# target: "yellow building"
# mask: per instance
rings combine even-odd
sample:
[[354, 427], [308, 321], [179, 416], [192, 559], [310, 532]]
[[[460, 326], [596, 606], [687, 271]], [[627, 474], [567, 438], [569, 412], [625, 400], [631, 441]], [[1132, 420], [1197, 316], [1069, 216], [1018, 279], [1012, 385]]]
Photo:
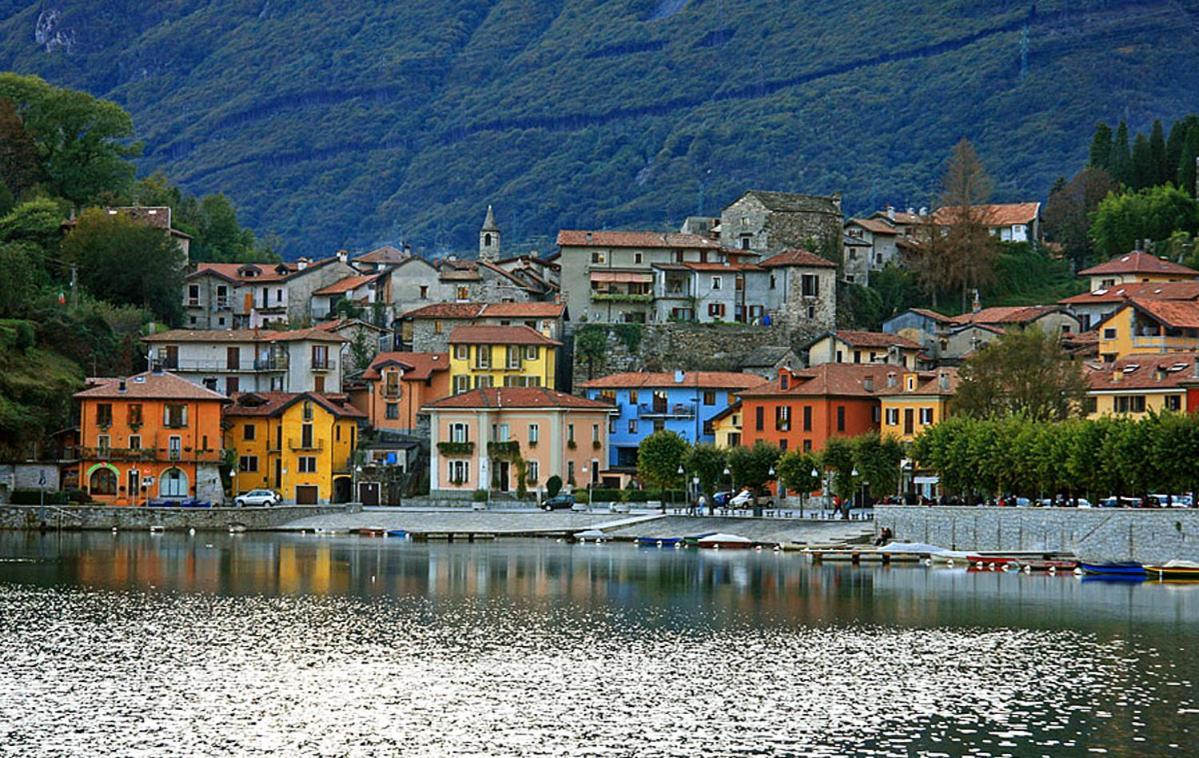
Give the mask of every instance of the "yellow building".
[[715, 439], [715, 447], [723, 449], [737, 447], [741, 445], [742, 422], [742, 407], [739, 399], [711, 418], [710, 422]]
[[1133, 251], [1096, 266], [1079, 271], [1077, 276], [1090, 278], [1090, 292], [1109, 289], [1124, 284], [1154, 282], [1190, 281], [1199, 278], [1199, 272], [1186, 266], [1163, 259], [1143, 251]]
[[1199, 352], [1178, 353], [1131, 354], [1113, 363], [1087, 366], [1088, 393], [1086, 410], [1089, 417], [1116, 416], [1140, 417], [1150, 412], [1183, 411], [1187, 408], [1187, 385], [1196, 383]]
[[270, 489], [279, 493], [284, 500], [304, 504], [347, 502], [351, 500], [353, 458], [357, 443], [359, 423], [367, 417], [341, 397], [307, 393], [242, 393], [224, 411], [225, 449], [234, 453], [233, 496], [255, 489]]
[[515, 326], [464, 326], [454, 329], [449, 338], [451, 379], [451, 389], [455, 395], [474, 389], [493, 387], [543, 387], [552, 389], [556, 387], [557, 350], [561, 343], [548, 337], [525, 325]]
[[1099, 339], [1098, 353], [1101, 360], [1110, 363], [1134, 354], [1183, 352], [1199, 350], [1199, 302], [1139, 299], [1133, 298], [1095, 326]]
[[942, 368], [934, 372], [894, 371], [887, 374], [886, 385], [877, 392], [880, 398], [880, 435], [892, 436], [909, 443], [924, 429], [937, 423], [949, 415], [951, 402], [958, 384], [958, 374], [955, 368]]

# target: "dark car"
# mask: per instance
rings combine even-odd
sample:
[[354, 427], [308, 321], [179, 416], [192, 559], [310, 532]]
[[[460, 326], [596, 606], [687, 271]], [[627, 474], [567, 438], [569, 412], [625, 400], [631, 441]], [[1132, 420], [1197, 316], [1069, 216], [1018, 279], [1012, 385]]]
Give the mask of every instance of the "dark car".
[[561, 510], [570, 510], [576, 501], [572, 494], [559, 494], [542, 502], [541, 507], [544, 511]]

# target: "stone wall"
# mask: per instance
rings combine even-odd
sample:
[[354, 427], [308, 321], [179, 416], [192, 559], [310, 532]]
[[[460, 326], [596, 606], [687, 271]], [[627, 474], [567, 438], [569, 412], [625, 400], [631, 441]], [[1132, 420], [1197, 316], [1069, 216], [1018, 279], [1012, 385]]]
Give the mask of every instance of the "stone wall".
[[0, 529], [35, 529], [110, 530], [115, 527], [124, 530], [144, 530], [152, 526], [162, 526], [171, 530], [194, 528], [199, 531], [227, 531], [231, 524], [240, 524], [251, 530], [272, 528], [305, 517], [358, 511], [362, 508], [355, 503], [344, 506], [282, 506], [267, 508], [163, 508], [96, 506], [29, 506], [9, 505], [0, 507]]
[[[607, 349], [603, 357], [595, 360], [591, 375], [596, 378], [625, 371], [710, 370], [737, 371], [745, 357], [755, 349], [765, 346], [787, 346], [795, 349], [817, 334], [816, 330], [792, 330], [779, 326], [768, 327], [733, 324], [666, 323], [647, 325], [591, 325], [585, 328], [604, 328], [608, 330]], [[588, 360], [574, 349], [574, 387], [588, 379]], [[638, 334], [640, 339], [631, 339]]]
[[1199, 509], [1123, 509], [1019, 508], [944, 506], [876, 506], [875, 511], [875, 529], [890, 528], [897, 540], [927, 543], [958, 550], [1039, 550], [1072, 552], [1081, 559], [1090, 561], [1133, 560], [1149, 563], [1180, 559], [1199, 561]]

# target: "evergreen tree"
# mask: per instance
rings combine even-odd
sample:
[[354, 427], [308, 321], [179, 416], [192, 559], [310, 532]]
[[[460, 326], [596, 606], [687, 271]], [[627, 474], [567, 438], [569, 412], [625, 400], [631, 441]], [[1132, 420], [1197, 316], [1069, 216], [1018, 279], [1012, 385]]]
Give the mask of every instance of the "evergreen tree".
[[1113, 140], [1109, 164], [1109, 172], [1117, 182], [1128, 184], [1130, 179], [1129, 174], [1131, 159], [1129, 147], [1128, 128], [1125, 122], [1121, 121], [1118, 126]]
[[1170, 173], [1170, 180], [1177, 183], [1178, 177], [1178, 171], [1182, 151], [1190, 126], [1187, 119], [1181, 119], [1173, 122], [1166, 141], [1166, 158]]
[[1199, 125], [1193, 127], [1188, 131], [1184, 140], [1178, 165], [1178, 183], [1180, 188], [1193, 197], [1196, 196], [1196, 161], [1199, 156]]
[[1128, 183], [1136, 190], [1145, 189], [1156, 185], [1154, 160], [1149, 140], [1142, 134], [1137, 134], [1132, 149]]
[[6, 98], [0, 98], [0, 180], [17, 199], [37, 182], [41, 174], [41, 168], [36, 145], [32, 136], [26, 128], [14, 103]]
[[1149, 148], [1152, 166], [1152, 184], [1147, 186], [1157, 186], [1174, 180], [1174, 173], [1167, 161], [1167, 148], [1162, 124], [1160, 120], [1154, 120], [1149, 140]]
[[1100, 168], [1110, 171], [1110, 165], [1112, 150], [1112, 131], [1106, 123], [1100, 122], [1096, 126], [1090, 150], [1089, 167]]

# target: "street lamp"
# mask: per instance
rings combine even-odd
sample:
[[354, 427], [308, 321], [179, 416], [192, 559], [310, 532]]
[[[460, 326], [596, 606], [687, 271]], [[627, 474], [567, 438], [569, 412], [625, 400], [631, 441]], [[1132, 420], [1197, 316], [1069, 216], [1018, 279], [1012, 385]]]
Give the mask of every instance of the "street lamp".
[[[815, 468], [812, 468], [810, 475], [812, 480], [816, 480], [818, 485], [821, 483], [821, 479], [819, 471]], [[800, 509], [801, 513], [801, 519], [804, 519], [803, 505], [804, 507], [804, 499], [801, 497]], [[810, 489], [811, 480], [810, 481], [807, 494], [810, 496], [811, 487]]]
[[[851, 485], [853, 481], [859, 477], [859, 472], [855, 465], [851, 472]], [[852, 507], [852, 500], [854, 499], [851, 495], [851, 504], [847, 507], [845, 512], [847, 517]]]

